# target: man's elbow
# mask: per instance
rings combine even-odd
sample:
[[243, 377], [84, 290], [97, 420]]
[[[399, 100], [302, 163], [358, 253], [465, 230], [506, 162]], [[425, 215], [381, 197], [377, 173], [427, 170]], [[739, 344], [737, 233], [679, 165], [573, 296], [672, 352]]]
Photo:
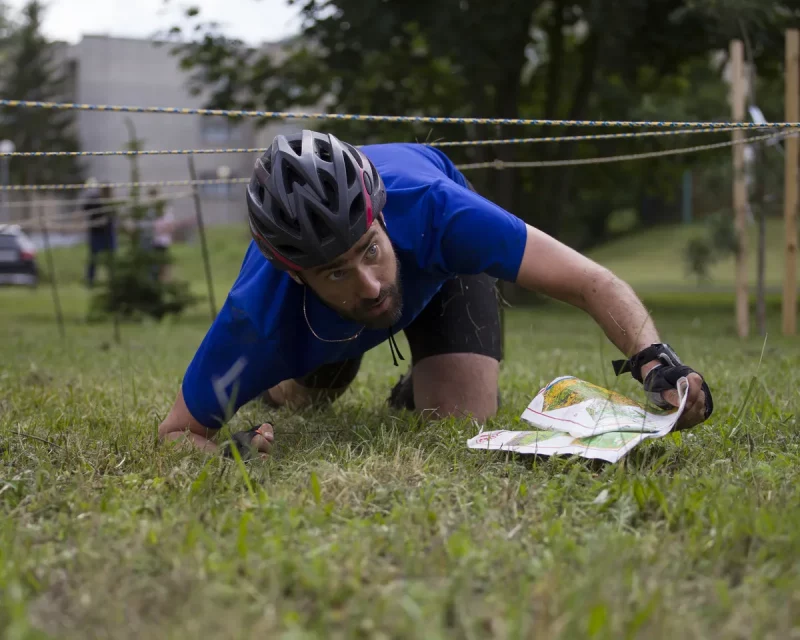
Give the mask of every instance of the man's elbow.
[[589, 274], [581, 294], [584, 308], [605, 307], [611, 302], [620, 298], [627, 298], [632, 290], [629, 284], [609, 269], [600, 265], [595, 265]]
[[158, 434], [158, 440], [161, 442], [175, 440], [185, 436], [189, 433], [198, 435], [208, 439], [213, 438], [217, 430], [210, 429], [202, 425], [190, 412], [184, 400], [182, 391], [179, 392], [173, 405], [168, 414], [159, 425], [157, 430]]
[[189, 425], [181, 425], [168, 418], [158, 425], [158, 441], [162, 443], [178, 439], [188, 432], [190, 429]]
[[585, 310], [597, 305], [608, 297], [609, 293], [621, 283], [624, 284], [614, 273], [604, 266], [597, 264], [593, 264], [584, 270], [583, 277], [576, 288], [574, 297], [576, 306]]

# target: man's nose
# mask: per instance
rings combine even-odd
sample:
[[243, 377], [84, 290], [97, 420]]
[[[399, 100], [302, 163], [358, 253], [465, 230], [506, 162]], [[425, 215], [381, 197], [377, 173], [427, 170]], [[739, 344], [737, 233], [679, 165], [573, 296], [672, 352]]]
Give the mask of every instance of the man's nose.
[[364, 268], [359, 270], [359, 281], [360, 287], [359, 294], [362, 299], [369, 300], [373, 300], [379, 297], [381, 289], [381, 284], [376, 271], [369, 268]]

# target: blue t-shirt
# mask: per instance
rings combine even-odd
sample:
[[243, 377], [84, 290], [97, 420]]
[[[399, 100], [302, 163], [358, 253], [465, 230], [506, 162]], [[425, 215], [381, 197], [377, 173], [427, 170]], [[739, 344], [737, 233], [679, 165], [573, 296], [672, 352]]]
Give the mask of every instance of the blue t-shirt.
[[[399, 332], [411, 323], [448, 279], [455, 275], [484, 273], [511, 282], [516, 280], [527, 238], [525, 222], [467, 188], [465, 178], [443, 153], [434, 148], [416, 144], [381, 144], [361, 147], [363, 152], [373, 161], [385, 184], [388, 197], [383, 211], [388, 233], [398, 258], [403, 286], [403, 315], [391, 331]], [[389, 338], [387, 329], [365, 330], [354, 341], [334, 343], [320, 341], [310, 332], [302, 311], [303, 287], [269, 263], [251, 240], [238, 277], [187, 370], [182, 385], [183, 397], [192, 416], [207, 428], [220, 428], [240, 407], [283, 380], [304, 376], [323, 364], [357, 357]], [[307, 293], [308, 321], [319, 336], [329, 341], [355, 335], [362, 326], [335, 313], [309, 289]]]

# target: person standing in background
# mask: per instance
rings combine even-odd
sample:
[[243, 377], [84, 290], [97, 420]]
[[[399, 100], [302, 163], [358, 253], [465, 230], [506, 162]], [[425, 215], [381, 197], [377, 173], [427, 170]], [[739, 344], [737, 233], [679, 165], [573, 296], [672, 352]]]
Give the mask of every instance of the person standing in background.
[[[154, 251], [161, 255], [164, 261], [160, 266], [158, 278], [161, 282], [166, 282], [169, 277], [169, 251], [173, 242], [173, 236], [176, 224], [175, 217], [171, 206], [163, 200], [158, 200], [157, 207], [154, 202], [156, 214], [153, 221], [153, 225], [152, 246]], [[158, 190], [154, 189], [150, 193], [151, 197], [157, 198], [158, 194]]]
[[94, 286], [98, 257], [102, 253], [113, 253], [116, 248], [116, 234], [111, 201], [113, 194], [111, 187], [105, 185], [99, 189], [95, 186], [96, 182], [90, 180], [88, 184], [90, 185], [87, 200], [83, 207], [83, 211], [87, 212], [89, 254], [86, 274], [87, 284], [90, 288]]

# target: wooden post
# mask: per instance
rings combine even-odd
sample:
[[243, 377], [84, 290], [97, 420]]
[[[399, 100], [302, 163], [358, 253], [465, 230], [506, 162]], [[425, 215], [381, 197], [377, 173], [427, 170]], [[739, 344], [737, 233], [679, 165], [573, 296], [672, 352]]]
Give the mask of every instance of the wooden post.
[[[737, 334], [742, 338], [749, 334], [749, 315], [746, 226], [747, 222], [747, 194], [744, 170], [744, 146], [742, 142], [745, 137], [744, 129], [735, 129], [732, 135], [735, 143], [733, 147], [733, 201], [738, 249], [736, 253], [736, 314]], [[744, 121], [746, 104], [743, 41], [734, 39], [730, 45], [730, 53], [732, 77], [732, 121], [737, 122]]]
[[[786, 138], [785, 154], [784, 201], [785, 247], [785, 272], [782, 303], [782, 329], [784, 335], [794, 335], [796, 331], [797, 301], [797, 233], [796, 220], [798, 204], [798, 155], [799, 151], [798, 138], [793, 135]], [[785, 56], [785, 117], [787, 122], [800, 122], [800, 29], [789, 29], [786, 33]]]

